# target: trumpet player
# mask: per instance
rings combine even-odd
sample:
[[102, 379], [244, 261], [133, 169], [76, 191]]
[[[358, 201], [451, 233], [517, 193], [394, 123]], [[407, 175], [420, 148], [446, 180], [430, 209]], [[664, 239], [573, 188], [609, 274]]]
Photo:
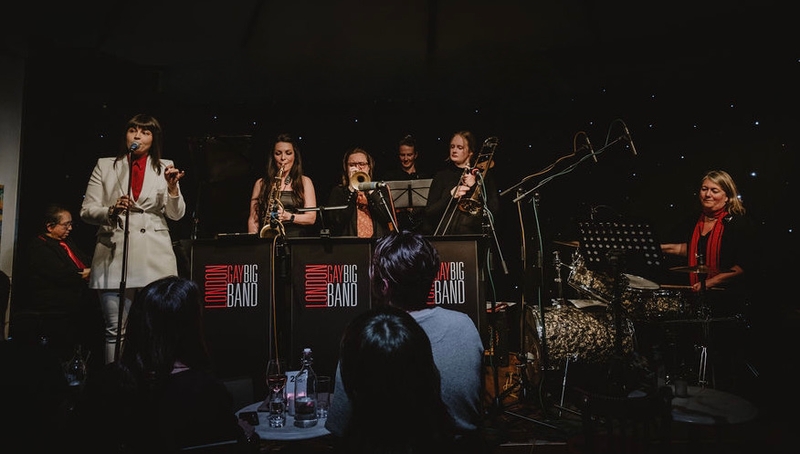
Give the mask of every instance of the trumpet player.
[[316, 207], [315, 189], [311, 178], [303, 174], [301, 154], [296, 140], [290, 134], [280, 134], [275, 138], [271, 157], [266, 167], [266, 174], [257, 180], [253, 187], [250, 205], [250, 214], [248, 220], [248, 233], [261, 233], [264, 228], [277, 230], [280, 224], [287, 237], [307, 236], [314, 233], [310, 230], [316, 223], [316, 211], [298, 212], [296, 208], [309, 208]]
[[394, 210], [391, 206], [391, 198], [386, 187], [362, 188], [372, 183], [374, 160], [371, 155], [361, 148], [354, 148], [349, 150], [344, 154], [342, 162], [342, 183], [332, 188], [328, 201], [328, 207], [343, 206], [347, 208], [329, 211], [326, 215], [325, 223], [330, 220], [331, 233], [335, 236], [355, 236], [363, 238], [382, 237], [394, 228], [396, 221], [393, 217]]
[[[483, 233], [486, 210], [496, 217], [499, 209], [499, 198], [496, 187], [491, 177], [486, 174], [486, 169], [471, 167], [476, 141], [474, 135], [469, 131], [459, 131], [452, 135], [449, 145], [449, 153], [446, 166], [434, 175], [428, 195], [425, 211], [425, 220], [422, 230], [429, 235], [479, 234]], [[475, 198], [482, 207], [476, 215], [459, 209], [459, 202], [468, 198]]]

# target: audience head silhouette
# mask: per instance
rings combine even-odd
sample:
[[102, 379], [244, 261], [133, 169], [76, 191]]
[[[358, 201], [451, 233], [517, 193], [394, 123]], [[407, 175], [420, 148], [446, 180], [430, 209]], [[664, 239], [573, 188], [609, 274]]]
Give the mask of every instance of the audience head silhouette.
[[439, 254], [433, 245], [421, 235], [407, 231], [397, 233], [393, 232], [378, 239], [372, 258], [369, 271], [371, 281], [372, 291], [378, 300], [406, 310], [418, 310], [426, 308], [432, 284], [439, 270], [440, 262]]
[[439, 371], [435, 365], [428, 336], [409, 313], [393, 306], [384, 306], [358, 315], [348, 327], [341, 340], [340, 365], [345, 391], [352, 402], [352, 418], [345, 435], [347, 452], [375, 452], [392, 453], [447, 452], [453, 439], [453, 422], [441, 398]]

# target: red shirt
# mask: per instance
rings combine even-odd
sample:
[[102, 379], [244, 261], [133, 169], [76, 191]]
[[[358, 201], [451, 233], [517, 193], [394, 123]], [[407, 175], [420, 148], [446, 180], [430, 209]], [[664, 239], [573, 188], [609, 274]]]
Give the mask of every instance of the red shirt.
[[131, 185], [132, 195], [134, 200], [138, 200], [143, 185], [143, 181], [145, 173], [145, 167], [147, 163], [147, 155], [144, 155], [132, 161], [132, 178]]

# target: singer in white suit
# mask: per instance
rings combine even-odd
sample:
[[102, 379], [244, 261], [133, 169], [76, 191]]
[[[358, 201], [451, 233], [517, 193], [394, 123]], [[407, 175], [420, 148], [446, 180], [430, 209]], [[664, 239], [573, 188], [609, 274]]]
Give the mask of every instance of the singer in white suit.
[[[98, 159], [89, 180], [80, 212], [82, 221], [98, 226], [89, 286], [99, 292], [105, 319], [106, 363], [114, 361], [115, 357], [119, 311], [119, 292], [125, 282], [125, 306], [122, 323], [124, 335], [124, 321], [136, 290], [159, 278], [178, 274], [167, 218], [178, 221], [184, 216], [186, 205], [178, 183], [185, 173], [174, 167], [172, 160], [161, 159], [162, 145], [162, 130], [158, 121], [150, 115], [138, 114], [128, 121], [124, 138], [117, 156]], [[127, 219], [128, 224], [127, 263], [123, 272], [125, 251], [125, 224]]]

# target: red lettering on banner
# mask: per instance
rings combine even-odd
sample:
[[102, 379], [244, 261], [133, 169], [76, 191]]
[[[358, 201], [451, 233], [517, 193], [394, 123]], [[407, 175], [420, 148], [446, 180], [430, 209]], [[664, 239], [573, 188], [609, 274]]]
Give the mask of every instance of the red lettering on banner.
[[304, 278], [305, 302], [324, 303], [327, 301], [327, 281], [329, 277], [328, 265], [306, 265]]
[[204, 280], [204, 301], [207, 307], [225, 307], [227, 299], [227, 287], [229, 276], [228, 270], [229, 266], [225, 265], [208, 265], [205, 267]]
[[441, 280], [445, 278], [449, 277], [450, 269], [451, 262], [447, 262], [443, 261], [440, 264], [440, 268], [435, 279], [437, 280]]

